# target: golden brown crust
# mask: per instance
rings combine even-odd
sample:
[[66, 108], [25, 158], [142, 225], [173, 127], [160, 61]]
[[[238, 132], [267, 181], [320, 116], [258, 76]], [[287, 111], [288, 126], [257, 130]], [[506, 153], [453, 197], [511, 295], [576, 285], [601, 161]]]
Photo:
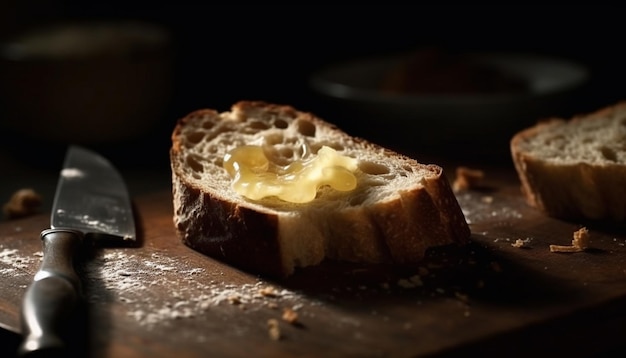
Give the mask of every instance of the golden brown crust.
[[188, 219], [175, 221], [177, 232], [182, 234], [181, 238], [185, 244], [197, 251], [209, 256], [231, 263], [245, 270], [257, 270], [261, 266], [264, 273], [273, 276], [283, 276], [286, 270], [282, 264], [280, 248], [278, 241], [277, 220], [275, 216], [255, 211], [215, 197], [210, 194], [189, 186], [180, 178], [174, 174], [173, 179], [174, 217], [183, 217], [179, 211], [194, 209], [197, 213]]
[[406, 190], [399, 190], [394, 197], [366, 205], [349, 205], [330, 214], [326, 211], [305, 206], [270, 208], [243, 200], [234, 200], [201, 185], [192, 183], [183, 171], [181, 157], [186, 148], [181, 142], [181, 131], [194, 120], [208, 116], [218, 116], [217, 112], [210, 110], [196, 111], [179, 120], [173, 132], [170, 156], [172, 171], [174, 218], [177, 233], [185, 244], [200, 252], [256, 274], [282, 277], [292, 274], [296, 267], [316, 264], [325, 259], [330, 259], [364, 263], [384, 263], [413, 264], [422, 259], [427, 249], [437, 246], [468, 243], [470, 230], [448, 182], [439, 166], [420, 164], [407, 157], [358, 138], [352, 138], [340, 131], [333, 125], [307, 113], [300, 112], [289, 106], [244, 101], [234, 104], [230, 112], [248, 116], [257, 111], [264, 115], [305, 119], [320, 128], [330, 129], [347, 143], [355, 143], [359, 148], [384, 153], [389, 160], [403, 160], [426, 173], [420, 183], [411, 183]]

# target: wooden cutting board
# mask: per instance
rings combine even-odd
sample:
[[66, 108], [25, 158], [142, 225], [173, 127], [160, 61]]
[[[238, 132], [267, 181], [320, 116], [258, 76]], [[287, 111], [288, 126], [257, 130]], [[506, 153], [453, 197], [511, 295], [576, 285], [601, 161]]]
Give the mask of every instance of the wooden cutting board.
[[[93, 357], [200, 357], [211, 356], [238, 357], [344, 356], [377, 357], [439, 356], [476, 353], [515, 356], [542, 353], [589, 355], [623, 349], [626, 338], [626, 236], [623, 229], [588, 224], [592, 247], [584, 253], [550, 253], [549, 244], [570, 245], [573, 233], [583, 224], [550, 219], [523, 203], [514, 176], [489, 177], [484, 187], [457, 194], [472, 229], [472, 245], [462, 249], [444, 248], [432, 251], [423, 263], [409, 268], [377, 267], [329, 263], [300, 271], [285, 281], [274, 281], [246, 273], [198, 253], [181, 244], [173, 232], [171, 195], [167, 190], [135, 199], [141, 234], [140, 247], [96, 247], [87, 251], [79, 263], [88, 304], [83, 321], [76, 321], [76, 335]], [[9, 332], [19, 333], [19, 309], [22, 296], [41, 260], [40, 231], [48, 226], [48, 214], [0, 223], [0, 324]], [[284, 312], [296, 312], [296, 322], [283, 319]], [[512, 245], [519, 239], [525, 244], [520, 248]]]

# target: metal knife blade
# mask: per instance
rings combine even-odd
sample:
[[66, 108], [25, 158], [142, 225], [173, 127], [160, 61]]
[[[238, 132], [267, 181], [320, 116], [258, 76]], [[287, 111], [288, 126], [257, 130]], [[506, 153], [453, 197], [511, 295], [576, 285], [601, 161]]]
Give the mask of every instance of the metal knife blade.
[[60, 175], [51, 214], [51, 228], [69, 228], [80, 231], [84, 234], [103, 235], [112, 239], [135, 240], [135, 227], [131, 204], [127, 189], [121, 176], [108, 160], [82, 147], [72, 146], [68, 150], [63, 168]]
[[19, 349], [19, 355], [61, 354], [71, 350], [71, 343], [67, 335], [65, 324], [82, 302], [81, 282], [74, 266], [74, 258], [79, 253], [85, 239], [112, 242], [126, 242], [136, 240], [134, 219], [130, 197], [122, 177], [109, 161], [96, 153], [79, 146], [69, 146], [57, 186], [51, 214], [51, 227], [41, 232], [43, 251], [42, 263], [24, 297], [21, 315], [24, 339]]

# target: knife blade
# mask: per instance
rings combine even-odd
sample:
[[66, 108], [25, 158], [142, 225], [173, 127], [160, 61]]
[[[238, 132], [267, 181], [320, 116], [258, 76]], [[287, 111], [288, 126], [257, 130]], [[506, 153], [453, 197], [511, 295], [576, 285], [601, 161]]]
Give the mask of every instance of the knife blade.
[[19, 354], [25, 356], [43, 352], [48, 353], [66, 352], [72, 347], [66, 336], [64, 324], [82, 302], [82, 292], [81, 281], [74, 266], [76, 256], [86, 242], [104, 241], [108, 243], [127, 243], [136, 241], [135, 225], [131, 200], [123, 178], [113, 165], [105, 158], [94, 152], [80, 146], [73, 145], [68, 148], [59, 177], [52, 207], [50, 228], [43, 230], [40, 235], [43, 249], [43, 258], [39, 268], [25, 293], [22, 306], [21, 315], [24, 339], [19, 349]]

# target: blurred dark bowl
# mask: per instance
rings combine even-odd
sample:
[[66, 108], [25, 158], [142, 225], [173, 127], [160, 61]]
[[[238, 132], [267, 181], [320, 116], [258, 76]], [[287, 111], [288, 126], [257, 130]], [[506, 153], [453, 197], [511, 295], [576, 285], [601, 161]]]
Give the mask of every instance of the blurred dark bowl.
[[54, 24], [31, 29], [7, 39], [0, 46], [0, 107], [2, 128], [25, 138], [57, 143], [101, 144], [134, 139], [146, 134], [163, 118], [171, 96], [173, 74], [170, 32], [154, 24], [129, 20], [94, 20], [89, 21]]
[[508, 155], [508, 140], [513, 133], [545, 117], [565, 115], [589, 79], [589, 73], [585, 67], [577, 63], [558, 58], [524, 53], [467, 53], [454, 58], [449, 55], [416, 52], [358, 59], [323, 68], [313, 74], [310, 79], [310, 87], [334, 109], [339, 126], [356, 134], [403, 151], [420, 151], [447, 152], [459, 154], [473, 150]]

